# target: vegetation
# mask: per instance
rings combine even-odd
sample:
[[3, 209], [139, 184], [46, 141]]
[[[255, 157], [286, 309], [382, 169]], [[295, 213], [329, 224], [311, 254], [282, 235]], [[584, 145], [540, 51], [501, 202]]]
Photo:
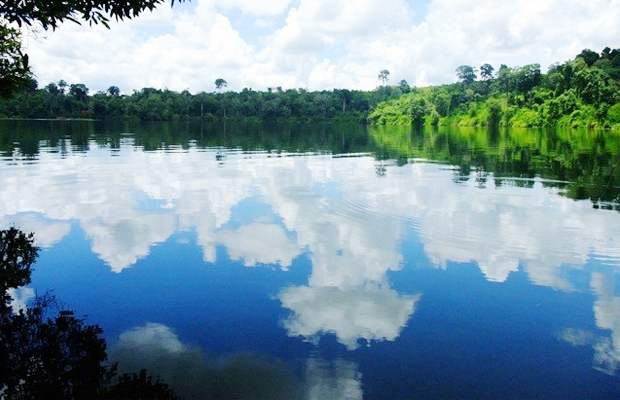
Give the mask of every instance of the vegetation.
[[533, 186], [536, 178], [542, 178], [542, 185], [560, 188], [561, 194], [573, 199], [581, 200], [590, 199], [593, 207], [620, 210], [620, 136], [609, 135], [605, 132], [568, 129], [480, 128], [472, 127], [429, 127], [419, 128], [405, 127], [371, 126], [368, 131], [373, 148], [379, 159], [394, 159], [405, 165], [410, 159], [426, 159], [455, 166], [455, 182], [466, 182], [474, 178], [478, 185], [483, 186], [492, 179], [495, 185]]
[[389, 70], [381, 70], [378, 75], [379, 85], [373, 92], [342, 89], [315, 92], [299, 89], [270, 88], [265, 92], [245, 88], [241, 92], [221, 91], [229, 84], [223, 77], [215, 80], [216, 92], [192, 94], [186, 90], [180, 93], [166, 89], [144, 88], [124, 96], [116, 85], [92, 95], [83, 83], [69, 84], [63, 80], [40, 89], [35, 79], [27, 78], [28, 83], [11, 98], [0, 99], [0, 118], [41, 119], [57, 119], [88, 118], [106, 120], [116, 119], [150, 121], [199, 120], [211, 122], [225, 119], [229, 121], [253, 121], [294, 120], [302, 122], [331, 121], [350, 121], [383, 125], [391, 125], [551, 127], [620, 129], [620, 49], [605, 49], [599, 54], [587, 49], [582, 51], [574, 60], [552, 65], [546, 74], [541, 73], [539, 63], [512, 68], [502, 65], [497, 71], [489, 64], [484, 64], [478, 69], [465, 65], [459, 66], [455, 71], [459, 81], [453, 84], [413, 89], [404, 79], [394, 86], [388, 86]]
[[620, 129], [620, 49], [605, 48], [600, 54], [588, 49], [584, 50], [573, 60], [551, 66], [546, 74], [541, 73], [539, 63], [512, 68], [502, 65], [496, 73], [491, 65], [485, 64], [480, 67], [481, 80], [477, 80], [476, 69], [471, 66], [464, 65], [457, 68], [455, 72], [460, 82], [436, 87], [416, 88], [397, 98], [390, 99], [378, 105], [367, 117], [370, 122], [376, 124], [401, 125], [419, 124], [434, 125], [538, 127], [601, 128]]
[[302, 89], [284, 90], [280, 88], [257, 91], [247, 88], [238, 93], [220, 91], [228, 85], [225, 79], [219, 78], [214, 83], [219, 93], [203, 92], [193, 95], [189, 91], [177, 92], [165, 89], [145, 88], [128, 95], [121, 95], [118, 87], [112, 86], [106, 91], [90, 95], [87, 87], [82, 84], [68, 84], [62, 80], [57, 83], [50, 83], [42, 89], [37, 89], [38, 83], [34, 81], [10, 99], [0, 99], [0, 117], [7, 118], [33, 119], [88, 118], [105, 120], [116, 119], [152, 121], [168, 121], [194, 119], [213, 121], [225, 118], [232, 120], [277, 120], [296, 119], [301, 121], [342, 120], [364, 122], [370, 109], [380, 102], [403, 93], [400, 88], [386, 86], [370, 92], [339, 89], [328, 91], [312, 92]]
[[[107, 27], [111, 17], [117, 20], [130, 19], [137, 16], [146, 10], [152, 10], [165, 0], [134, 0], [120, 1], [98, 0], [53, 0], [39, 1], [8, 0], [0, 2], [0, 97], [9, 97], [21, 87], [26, 86], [32, 77], [27, 55], [22, 51], [20, 30], [15, 29], [15, 25], [20, 27], [36, 25], [41, 27], [45, 30], [54, 29], [61, 23], [65, 21], [71, 21], [77, 23], [84, 21], [90, 24], [102, 24]], [[170, 0], [173, 6], [175, 0]], [[182, 2], [186, 0], [176, 0]]]
[[31, 276], [31, 266], [37, 258], [38, 250], [34, 243], [34, 234], [26, 234], [11, 226], [8, 230], [0, 230], [0, 348], [0, 391], [2, 399], [154, 399], [177, 399], [172, 390], [168, 385], [148, 375], [144, 369], [138, 373], [117, 375], [117, 364], [107, 365], [106, 344], [101, 337], [103, 331], [99, 326], [86, 324], [84, 319], [75, 317], [73, 311], [59, 308], [53, 296], [49, 295], [40, 296], [26, 309], [15, 310], [10, 306], [11, 298], [7, 290], [28, 284]]

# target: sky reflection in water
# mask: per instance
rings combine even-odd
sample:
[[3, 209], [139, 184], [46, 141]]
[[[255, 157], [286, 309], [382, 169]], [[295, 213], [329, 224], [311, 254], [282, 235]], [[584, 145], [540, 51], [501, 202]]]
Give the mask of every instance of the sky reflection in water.
[[33, 275], [33, 284], [16, 295], [15, 307], [23, 306], [34, 293], [52, 289], [61, 300], [103, 327], [111, 344], [110, 354], [127, 367], [141, 362], [181, 389], [179, 393], [208, 394], [240, 387], [239, 382], [270, 382], [263, 387], [245, 386], [246, 390], [277, 396], [303, 390], [305, 398], [458, 397], [534, 396], [597, 397], [619, 393], [620, 331], [620, 299], [618, 279], [620, 268], [620, 212], [592, 208], [592, 202], [571, 200], [537, 178], [529, 188], [490, 175], [481, 183], [473, 172], [469, 180], [456, 181], [451, 166], [413, 161], [402, 166], [365, 155], [342, 157], [196, 148], [144, 152], [127, 136], [113, 154], [108, 147], [91, 145], [86, 153], [67, 151], [62, 155], [43, 147], [35, 161], [4, 158], [0, 164], [0, 224], [35, 232], [38, 244], [44, 248]]

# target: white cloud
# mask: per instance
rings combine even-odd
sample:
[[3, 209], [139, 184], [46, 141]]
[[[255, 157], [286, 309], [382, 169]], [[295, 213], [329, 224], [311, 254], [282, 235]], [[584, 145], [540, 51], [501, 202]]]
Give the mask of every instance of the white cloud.
[[614, 376], [616, 372], [620, 367], [620, 297], [615, 296], [614, 278], [612, 274], [592, 273], [591, 285], [592, 291], [598, 295], [594, 305], [594, 313], [597, 326], [602, 329], [611, 331], [610, 337], [598, 341], [594, 346], [595, 351], [594, 362], [594, 367], [601, 371]]
[[[11, 218], [11, 223], [25, 233], [36, 232], [35, 243], [38, 247], [49, 248], [58, 242], [69, 233], [71, 227], [69, 221], [51, 221], [44, 215], [29, 213], [24, 213]], [[3, 226], [3, 217], [0, 215], [0, 226]]]
[[245, 225], [234, 231], [225, 230], [221, 231], [217, 234], [217, 241], [226, 247], [232, 260], [243, 260], [245, 266], [250, 267], [256, 266], [258, 263], [265, 264], [275, 264], [286, 270], [290, 267], [294, 258], [301, 254], [302, 250], [292, 239], [288, 238], [281, 226], [273, 224], [261, 223], [254, 223], [249, 225]]
[[368, 342], [373, 341], [394, 340], [399, 336], [400, 332], [414, 312], [414, 307], [420, 296], [400, 296], [395, 291], [383, 286], [368, 285], [343, 290], [337, 287], [323, 286], [286, 288], [277, 296], [283, 306], [294, 313], [282, 322], [290, 336], [302, 336], [313, 342], [318, 342], [320, 336], [327, 333], [334, 333], [339, 343], [352, 350], [359, 346], [358, 340], [362, 339]]
[[238, 9], [246, 13], [256, 16], [270, 16], [279, 15], [285, 12], [293, 0], [269, 0], [257, 2], [252, 0], [212, 0], [212, 3], [219, 8], [226, 10]]
[[593, 368], [606, 374], [614, 376], [620, 368], [620, 297], [614, 295], [614, 277], [612, 273], [592, 273], [590, 284], [593, 293], [597, 294], [597, 299], [594, 304], [594, 315], [597, 327], [604, 332], [596, 335], [592, 332], [574, 328], [567, 328], [558, 333], [559, 339], [573, 346], [591, 346], [594, 351], [593, 360]]
[[478, 66], [487, 61], [498, 68], [501, 63], [511, 66], [540, 63], [544, 70], [550, 63], [566, 61], [587, 47], [599, 52], [606, 46], [619, 47], [620, 25], [614, 22], [620, 18], [620, 3], [612, 0], [596, 0], [591, 2], [558, 0], [498, 2], [489, 0], [433, 0], [426, 3], [427, 14], [419, 15], [425, 7], [402, 0], [327, 1], [317, 0], [253, 2], [246, 0], [199, 0], [170, 7], [163, 6], [134, 20], [112, 24], [112, 29], [64, 24], [40, 43], [29, 40], [31, 62], [41, 84], [61, 80], [84, 83], [94, 91], [116, 85], [126, 92], [146, 86], [165, 87], [175, 90], [212, 91], [214, 79], [222, 77], [226, 78], [232, 91], [247, 87], [264, 90], [268, 87], [330, 89], [335, 86], [357, 89], [373, 89], [378, 83], [377, 72], [385, 67], [392, 72], [392, 83], [405, 79], [418, 86], [454, 82], [456, 67], [463, 64]]

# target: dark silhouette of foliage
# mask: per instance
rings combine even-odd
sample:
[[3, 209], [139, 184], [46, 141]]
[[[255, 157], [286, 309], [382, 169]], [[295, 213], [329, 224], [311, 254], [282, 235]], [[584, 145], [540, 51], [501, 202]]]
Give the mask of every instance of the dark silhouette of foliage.
[[30, 69], [28, 56], [22, 50], [21, 39], [21, 35], [18, 30], [0, 22], [0, 97], [7, 97], [11, 95], [21, 87], [27, 85], [29, 79], [32, 75]]
[[34, 245], [34, 233], [26, 234], [14, 227], [4, 230], [0, 230], [0, 292], [4, 295], [9, 288], [16, 288], [30, 283], [31, 267], [38, 255], [38, 247]]
[[[9, 26], [16, 23], [19, 27], [30, 26], [37, 24], [46, 30], [55, 28], [64, 21], [71, 21], [79, 24], [83, 21], [93, 24], [102, 24], [109, 28], [109, 22], [111, 18], [118, 20], [130, 19], [136, 17], [146, 10], [152, 10], [166, 0], [126, 0], [122, 1], [100, 0], [48, 0], [44, 1], [30, 0], [5, 0], [0, 3], [0, 96], [8, 97], [14, 94], [20, 87], [25, 85], [32, 74], [30, 68], [28, 55], [22, 52], [20, 31]], [[174, 5], [175, 0], [171, 0], [171, 5]], [[186, 0], [176, 0], [180, 3]]]
[[113, 399], [158, 400], [174, 400], [179, 398], [174, 395], [174, 391], [165, 383], [158, 378], [154, 380], [152, 376], [148, 375], [144, 368], [138, 373], [124, 374], [118, 377], [118, 382], [108, 390], [105, 395], [105, 399]]
[[486, 63], [480, 67], [480, 75], [481, 79], [485, 80], [489, 80], [492, 79], [494, 69], [490, 64]]
[[[111, 18], [118, 20], [130, 19], [136, 17], [145, 10], [151, 11], [157, 6], [164, 2], [164, 0], [130, 0], [120, 1], [98, 0], [49, 0], [45, 1], [25, 0], [7, 0], [0, 3], [0, 17], [9, 22], [16, 23], [20, 26], [38, 23], [45, 29], [54, 29], [61, 23], [66, 20], [78, 23], [82, 20], [92, 24], [102, 23], [105, 27]], [[171, 0], [171, 4], [174, 5], [175, 0]], [[180, 3], [185, 0], [176, 0]]]
[[227, 81], [221, 78], [219, 78], [215, 80], [215, 83], [216, 89], [220, 90], [221, 89], [224, 87], [227, 87]]
[[389, 79], [390, 72], [386, 69], [383, 70], [382, 69], [378, 75], [378, 79], [382, 82], [383, 87]]
[[10, 297], [7, 293], [8, 289], [22, 286], [30, 282], [31, 266], [37, 258], [38, 249], [34, 244], [34, 234], [26, 234], [11, 226], [8, 230], [0, 230], [0, 288], [2, 292], [2, 301], [0, 305], [0, 386], [2, 399], [20, 400], [25, 399], [158, 399], [167, 400], [176, 398], [171, 388], [158, 379], [154, 379], [143, 370], [139, 374], [116, 376], [117, 365], [105, 366], [107, 344], [101, 336], [103, 332], [99, 326], [86, 324], [85, 319], [76, 317], [71, 310], [59, 309], [55, 298], [48, 294], [36, 298], [33, 304], [16, 312], [10, 306]]

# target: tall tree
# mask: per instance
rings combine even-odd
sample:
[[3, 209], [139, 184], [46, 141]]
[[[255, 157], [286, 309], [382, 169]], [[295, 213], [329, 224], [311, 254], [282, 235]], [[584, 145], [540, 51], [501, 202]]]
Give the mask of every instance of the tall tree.
[[69, 94], [73, 96], [78, 100], [81, 101], [85, 101], [87, 98], [88, 93], [89, 89], [83, 84], [72, 84], [70, 85]]
[[481, 79], [485, 80], [489, 80], [492, 78], [494, 69], [490, 64], [486, 63], [480, 67], [480, 75]]
[[111, 96], [118, 96], [120, 93], [120, 89], [116, 86], [110, 86], [107, 90], [108, 94]]
[[466, 84], [470, 84], [474, 82], [477, 76], [476, 76], [475, 72], [476, 72], [474, 68], [468, 65], [461, 65], [463, 66], [459, 66], [456, 70], [456, 73], [459, 80]]
[[385, 86], [386, 83], [389, 79], [390, 72], [386, 69], [382, 69], [378, 75], [378, 79], [382, 82], [382, 86]]
[[410, 86], [406, 80], [404, 79], [402, 79], [399, 83], [399, 89], [400, 89], [402, 93], [407, 93], [411, 90]]
[[224, 87], [227, 87], [227, 81], [222, 78], [219, 78], [215, 80], [215, 83], [216, 89], [220, 90]]

